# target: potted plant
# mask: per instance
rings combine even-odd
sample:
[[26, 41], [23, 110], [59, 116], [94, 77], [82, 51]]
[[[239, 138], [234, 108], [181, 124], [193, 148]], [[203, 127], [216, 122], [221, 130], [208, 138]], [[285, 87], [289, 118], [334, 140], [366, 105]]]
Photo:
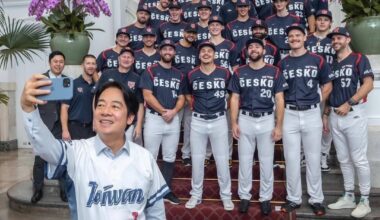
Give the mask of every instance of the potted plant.
[[380, 13], [380, 0], [342, 0], [342, 11], [346, 13], [346, 17], [344, 21], [346, 21], [346, 27], [350, 33], [352, 37], [351, 46], [354, 51], [369, 55], [376, 54], [380, 54]]
[[51, 34], [51, 46], [52, 50], [61, 50], [66, 56], [65, 62], [69, 65], [77, 65], [81, 63], [82, 57], [88, 53], [90, 43], [89, 39], [93, 37], [91, 31], [104, 31], [100, 29], [92, 28], [95, 23], [93, 22], [85, 22], [86, 17], [90, 16], [99, 17], [101, 12], [108, 16], [112, 16], [108, 4], [103, 0], [32, 0], [29, 6], [29, 15], [35, 16], [37, 21], [42, 21], [46, 28], [46, 31]]

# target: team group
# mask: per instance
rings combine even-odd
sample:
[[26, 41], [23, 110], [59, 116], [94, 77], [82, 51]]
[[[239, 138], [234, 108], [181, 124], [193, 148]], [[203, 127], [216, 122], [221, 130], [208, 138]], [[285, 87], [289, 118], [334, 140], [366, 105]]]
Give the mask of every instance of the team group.
[[[344, 195], [328, 207], [332, 209], [351, 208], [353, 217], [363, 217], [372, 211], [369, 204], [370, 184], [370, 170], [366, 154], [367, 148], [367, 120], [365, 116], [366, 97], [373, 87], [373, 74], [367, 57], [351, 51], [349, 47], [351, 37], [345, 28], [336, 28], [330, 32], [333, 17], [326, 1], [288, 0], [261, 1], [233, 0], [227, 2], [199, 0], [180, 2], [165, 0], [140, 2], [136, 14], [136, 22], [117, 31], [115, 46], [101, 52], [97, 58], [89, 54], [83, 58], [83, 75], [74, 80], [74, 95], [71, 100], [63, 102], [55, 111], [59, 116], [55, 122], [60, 129], [55, 138], [66, 140], [88, 138], [96, 134], [92, 129], [92, 95], [102, 84], [112, 81], [122, 82], [135, 93], [139, 104], [138, 112], [133, 123], [127, 130], [127, 139], [144, 146], [157, 159], [161, 145], [163, 161], [161, 172], [170, 189], [182, 123], [184, 128], [184, 141], [182, 151], [183, 165], [192, 166], [191, 198], [184, 204], [187, 209], [195, 208], [202, 200], [204, 170], [212, 154], [216, 164], [220, 195], [225, 210], [232, 210], [230, 170], [233, 138], [238, 139], [239, 173], [238, 180], [239, 212], [248, 212], [251, 198], [253, 156], [257, 146], [260, 169], [260, 200], [262, 214], [267, 215], [271, 212], [271, 202], [273, 191], [273, 162], [275, 142], [282, 139], [286, 166], [286, 202], [280, 209], [284, 212], [290, 212], [300, 207], [302, 202], [301, 161], [306, 163], [307, 192], [310, 197], [308, 202], [316, 215], [324, 215], [325, 211], [322, 187], [321, 171], [329, 171], [327, 159], [333, 140], [344, 179]], [[58, 52], [49, 58], [52, 78], [62, 73], [64, 56]], [[361, 197], [360, 202], [356, 204], [354, 192], [355, 171], [357, 172]], [[172, 191], [163, 198], [173, 204], [180, 204], [179, 200]], [[34, 184], [35, 194], [39, 191]]]

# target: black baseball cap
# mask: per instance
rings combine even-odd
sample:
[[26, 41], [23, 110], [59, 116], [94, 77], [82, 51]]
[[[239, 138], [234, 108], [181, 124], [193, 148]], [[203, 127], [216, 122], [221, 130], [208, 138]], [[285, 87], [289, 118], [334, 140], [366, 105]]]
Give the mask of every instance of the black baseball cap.
[[137, 9], [137, 12], [142, 11], [144, 11], [148, 13], [149, 14], [151, 14], [151, 12], [148, 8], [147, 5], [139, 5]]
[[210, 41], [203, 41], [203, 42], [199, 44], [198, 49], [199, 52], [202, 48], [207, 46], [210, 47], [215, 51], [216, 49], [214, 44]]
[[116, 34], [116, 37], [120, 36], [118, 35], [124, 34], [128, 36], [128, 38], [130, 38], [130, 34], [128, 33], [126, 28], [124, 26], [123, 28], [119, 28]]
[[121, 49], [121, 50], [119, 54], [119, 56], [120, 56], [125, 53], [130, 53], [134, 58], [134, 51], [132, 49], [128, 48], [125, 48]]
[[161, 49], [165, 46], [170, 46], [174, 48], [175, 49], [176, 49], [175, 44], [171, 39], [166, 39], [162, 40], [159, 46], [159, 49]]
[[142, 33], [142, 36], [147, 36], [148, 35], [152, 36], [156, 36], [156, 34], [152, 28], [150, 27], [146, 27]]
[[266, 29], [267, 31], [268, 29], [268, 27], [266, 23], [262, 20], [258, 19], [259, 20], [256, 20], [251, 28], [252, 29], [253, 29], [257, 27], [261, 27]]
[[241, 6], [248, 6], [251, 4], [247, 1], [249, 0], [237, 0], [236, 6], [238, 7]]
[[219, 16], [215, 15], [213, 16], [211, 16], [208, 22], [208, 26], [209, 25], [214, 22], [217, 22], [221, 24], [222, 25], [224, 25], [223, 19]]
[[168, 5], [170, 6], [167, 8], [171, 9], [175, 9], [173, 8], [180, 9], [181, 9], [181, 6], [178, 1], [173, 1]]
[[347, 37], [351, 37], [349, 32], [348, 32], [346, 28], [342, 27], [338, 27], [334, 28], [332, 32], [327, 35], [328, 38], [332, 38], [335, 35], [341, 35]]
[[255, 43], [260, 44], [264, 49], [265, 45], [264, 47], [264, 42], [260, 39], [256, 38], [252, 38], [248, 40], [247, 40], [246, 44], [246, 48], [248, 48], [250, 44]]
[[196, 23], [188, 23], [184, 29], [185, 32], [188, 32], [197, 33], [197, 29], [198, 27]]
[[208, 9], [212, 10], [212, 7], [210, 3], [206, 0], [201, 0], [201, 1], [198, 6], [197, 8], [198, 10], [202, 8], [210, 8]]
[[324, 9], [321, 10], [318, 10], [315, 15], [316, 18], [322, 16], [328, 17], [332, 22], [332, 15], [331, 11]]
[[298, 30], [302, 32], [304, 34], [306, 34], [305, 28], [302, 24], [296, 23], [291, 24], [289, 27], [286, 28], [286, 34], [289, 35], [289, 32], [292, 30]]

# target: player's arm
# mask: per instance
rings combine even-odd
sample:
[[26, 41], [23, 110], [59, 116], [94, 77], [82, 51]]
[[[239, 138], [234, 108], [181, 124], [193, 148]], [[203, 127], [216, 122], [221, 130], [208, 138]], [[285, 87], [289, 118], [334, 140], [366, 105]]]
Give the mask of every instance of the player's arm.
[[310, 17], [309, 15], [307, 19], [308, 23], [309, 33], [314, 33], [316, 29], [315, 24], [315, 17], [314, 15], [310, 15]]
[[143, 103], [139, 103], [139, 108], [137, 114], [137, 120], [135, 129], [134, 133], [135, 137], [136, 138], [140, 137], [142, 132], [142, 128], [144, 116], [144, 113], [145, 111]]
[[161, 114], [163, 114], [165, 113], [165, 109], [159, 102], [153, 94], [153, 91], [147, 89], [143, 89], [143, 95], [144, 99], [148, 105], [156, 111]]
[[231, 93], [230, 102], [230, 113], [232, 130], [233, 136], [235, 139], [239, 139], [240, 133], [238, 123], [239, 105], [240, 95], [236, 93]]
[[330, 82], [332, 81], [328, 82], [322, 85], [321, 88], [321, 92], [322, 98], [321, 102], [325, 102], [329, 96], [332, 90], [332, 82]]
[[274, 132], [273, 131], [272, 137], [274, 141], [279, 141], [282, 137], [282, 131], [285, 107], [284, 94], [283, 92], [277, 92], [275, 96], [275, 103], [276, 107], [275, 111], [276, 115], [276, 120]]
[[60, 118], [62, 130], [62, 139], [65, 140], [71, 140], [71, 138], [68, 127], [68, 113], [69, 105], [64, 103], [61, 104], [60, 114]]
[[354, 99], [352, 100], [357, 103], [362, 99], [368, 95], [370, 91], [372, 91], [374, 87], [373, 82], [373, 78], [371, 77], [366, 77], [364, 78], [363, 79], [363, 83], [358, 90], [355, 95], [350, 98]]

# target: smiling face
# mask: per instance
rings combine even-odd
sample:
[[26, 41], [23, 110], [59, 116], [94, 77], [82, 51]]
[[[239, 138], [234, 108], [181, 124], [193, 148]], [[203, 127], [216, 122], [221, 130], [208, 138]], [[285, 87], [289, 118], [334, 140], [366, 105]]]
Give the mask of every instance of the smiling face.
[[260, 61], [259, 60], [263, 57], [265, 49], [264, 51], [264, 49], [260, 44], [256, 43], [252, 43], [248, 46], [247, 51], [248, 49], [249, 59], [254, 62]]
[[184, 39], [189, 43], [194, 43], [196, 41], [197, 37], [197, 33], [193, 32], [184, 32]]
[[120, 68], [121, 67], [125, 69], [130, 69], [134, 63], [134, 58], [131, 53], [127, 52], [122, 53], [124, 54], [119, 55], [118, 60]]
[[332, 38], [332, 48], [338, 53], [346, 49], [348, 46], [351, 40], [350, 38], [342, 35], [333, 35]]
[[267, 37], [267, 32], [266, 28], [262, 27], [256, 27], [252, 29], [252, 34], [254, 38], [256, 38], [263, 39]]
[[217, 22], [213, 22], [209, 24], [209, 31], [212, 36], [216, 36], [220, 35], [222, 31], [224, 28], [224, 27], [221, 23]]
[[286, 0], [275, 0], [273, 3], [276, 11], [278, 12], [283, 11], [287, 9], [287, 6], [289, 2]]
[[210, 17], [212, 12], [211, 11], [209, 8], [200, 8], [198, 11], [198, 15], [200, 20], [204, 21], [208, 21]]
[[164, 46], [160, 49], [160, 52], [161, 60], [166, 63], [171, 63], [174, 57], [176, 52], [174, 48], [172, 46], [168, 45]]
[[146, 47], [153, 47], [156, 40], [156, 36], [154, 35], [144, 35], [142, 39], [143, 39], [143, 42]]
[[199, 54], [199, 58], [202, 64], [210, 64], [214, 62], [215, 51], [214, 51], [212, 47], [208, 46], [204, 46], [200, 49]]
[[96, 59], [93, 57], [86, 57], [83, 62], [82, 65], [84, 73], [85, 74], [89, 76], [93, 76], [93, 75], [96, 71], [97, 64], [96, 63]]
[[101, 137], [113, 135], [123, 135], [123, 134], [128, 124], [129, 126], [133, 121], [134, 115], [128, 116], [128, 110], [126, 104], [124, 100], [123, 94], [119, 88], [111, 87], [104, 90], [99, 97], [99, 98], [94, 110], [94, 117], [93, 121], [95, 130]]
[[146, 24], [148, 21], [150, 17], [149, 13], [145, 11], [139, 11], [136, 13], [137, 21], [141, 24]]
[[306, 38], [305, 34], [301, 31], [297, 29], [294, 29], [289, 32], [288, 37], [289, 45], [292, 50], [300, 49], [300, 48], [304, 47], [304, 44], [306, 40]]
[[64, 62], [65, 60], [63, 56], [59, 55], [55, 55], [50, 61], [49, 64], [51, 72], [56, 75], [60, 75], [62, 72], [64, 68]]
[[321, 32], [325, 32], [328, 31], [331, 27], [331, 21], [329, 17], [324, 16], [320, 16], [316, 18], [316, 27], [317, 31]]
[[121, 47], [123, 48], [127, 46], [130, 40], [129, 36], [125, 34], [119, 34], [116, 38], [116, 44]]
[[171, 8], [170, 10], [169, 8], [169, 12], [171, 21], [175, 22], [179, 22], [181, 19], [182, 9], [175, 8]]
[[249, 5], [245, 5], [243, 6], [239, 6], [237, 7], [237, 11], [239, 16], [244, 17], [248, 15], [250, 8], [250, 6]]

